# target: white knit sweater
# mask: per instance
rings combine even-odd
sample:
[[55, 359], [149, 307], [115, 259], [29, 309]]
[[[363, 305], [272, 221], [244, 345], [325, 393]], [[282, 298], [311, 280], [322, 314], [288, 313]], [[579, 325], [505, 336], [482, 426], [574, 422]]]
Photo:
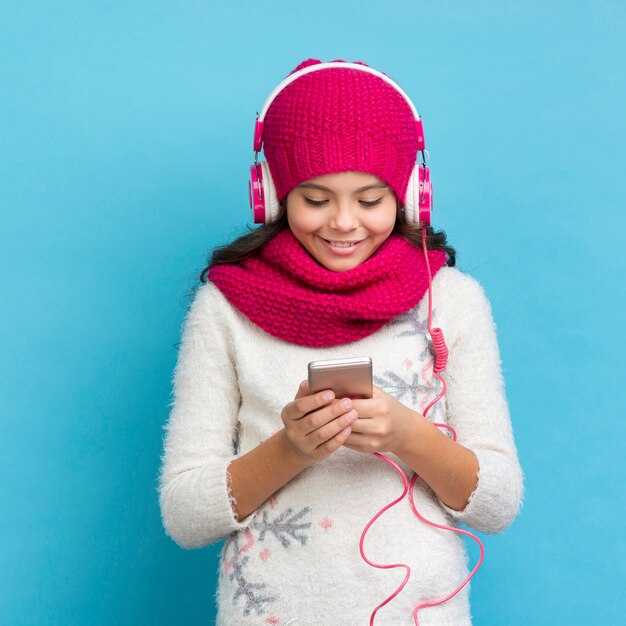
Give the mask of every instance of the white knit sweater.
[[[184, 321], [181, 345], [173, 380], [173, 399], [165, 436], [159, 483], [159, 495], [164, 529], [179, 546], [196, 549], [226, 538], [221, 557], [218, 590], [218, 626], [286, 625], [295, 626], [352, 626], [369, 624], [371, 610], [397, 588], [405, 574], [403, 569], [379, 570], [365, 564], [359, 553], [359, 540], [363, 527], [379, 509], [402, 493], [403, 484], [395, 470], [375, 456], [342, 448], [325, 460], [307, 468], [246, 519], [236, 522], [228, 490], [226, 468], [235, 456], [251, 450], [283, 426], [279, 415], [306, 377], [309, 360], [359, 356], [373, 357], [373, 382], [419, 413], [440, 392], [441, 382], [434, 377], [431, 344], [427, 329], [428, 293], [414, 310], [393, 319], [379, 331], [361, 340], [329, 348], [308, 348], [277, 339], [253, 324], [227, 301], [214, 284], [201, 285]], [[513, 438], [491, 307], [478, 281], [454, 267], [443, 267], [433, 278], [433, 326], [442, 327], [450, 353], [445, 376], [448, 388], [445, 397], [431, 408], [427, 417], [433, 422], [447, 422], [457, 430], [458, 442], [475, 452], [480, 466], [478, 485], [464, 511], [457, 512], [442, 504], [421, 478], [415, 488], [417, 510], [431, 521], [448, 525], [460, 522], [487, 533], [501, 532], [512, 522], [522, 502], [523, 479]], [[432, 528], [414, 517], [407, 499], [384, 514], [370, 529], [363, 546], [368, 559], [378, 563], [407, 563], [413, 572], [404, 590], [377, 613], [376, 626], [413, 626], [412, 610], [419, 602], [441, 598], [458, 586], [469, 570], [463, 541], [457, 533]], [[419, 611], [420, 626], [465, 626], [471, 624], [467, 586], [448, 603]], [[411, 476], [410, 467], [388, 454]]]

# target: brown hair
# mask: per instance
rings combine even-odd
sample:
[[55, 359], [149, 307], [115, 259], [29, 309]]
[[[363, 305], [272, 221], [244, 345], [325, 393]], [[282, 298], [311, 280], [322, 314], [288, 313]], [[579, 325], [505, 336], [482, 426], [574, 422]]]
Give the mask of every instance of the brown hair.
[[[207, 265], [200, 274], [200, 283], [206, 283], [209, 270], [214, 266], [220, 264], [235, 264], [247, 258], [258, 254], [263, 248], [276, 234], [289, 227], [286, 210], [283, 202], [280, 207], [277, 220], [269, 224], [264, 224], [256, 228], [248, 226], [249, 232], [239, 237], [230, 243], [215, 248], [212, 252]], [[454, 248], [447, 245], [447, 237], [445, 231], [436, 231], [430, 226], [426, 226], [426, 243], [427, 249], [443, 250], [447, 255], [446, 265], [450, 267], [455, 266], [456, 260], [456, 252]], [[417, 247], [422, 250], [421, 229], [411, 224], [407, 223], [398, 204], [396, 221], [392, 234], [397, 234]]]

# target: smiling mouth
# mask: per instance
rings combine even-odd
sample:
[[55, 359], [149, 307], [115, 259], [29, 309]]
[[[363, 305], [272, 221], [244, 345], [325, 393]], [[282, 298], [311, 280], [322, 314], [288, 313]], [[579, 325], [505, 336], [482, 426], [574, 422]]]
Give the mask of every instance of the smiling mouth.
[[362, 241], [363, 240], [355, 241], [336, 241], [323, 239], [329, 244], [338, 247], [353, 247]]

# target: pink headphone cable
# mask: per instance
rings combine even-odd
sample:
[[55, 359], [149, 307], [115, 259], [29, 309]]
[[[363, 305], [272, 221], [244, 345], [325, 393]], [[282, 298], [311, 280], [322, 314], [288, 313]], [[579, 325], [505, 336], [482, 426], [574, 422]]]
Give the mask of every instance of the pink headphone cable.
[[[365, 536], [371, 526], [382, 514], [402, 500], [408, 492], [411, 507], [415, 515], [422, 521], [433, 527], [458, 533], [471, 537], [478, 545], [480, 549], [480, 556], [475, 566], [462, 583], [452, 592], [442, 599], [421, 603], [416, 606], [413, 612], [415, 626], [420, 626], [417, 614], [420, 609], [441, 604], [449, 600], [465, 586], [478, 570], [484, 560], [484, 546], [478, 537], [465, 530], [438, 524], [423, 517], [417, 510], [414, 502], [413, 491], [416, 482], [419, 476], [414, 474], [409, 485], [407, 477], [401, 468], [394, 461], [377, 452], [371, 454], [390, 464], [400, 474], [405, 488], [399, 497], [381, 509], [366, 525], [361, 535], [359, 547], [362, 558], [371, 566], [381, 569], [386, 569], [402, 567], [406, 570], [406, 574], [402, 582], [395, 592], [378, 605], [373, 611], [370, 618], [370, 626], [374, 626], [375, 616], [379, 609], [383, 607], [400, 593], [410, 578], [411, 568], [405, 564], [393, 564], [383, 565], [372, 562], [364, 555], [363, 544]], [[427, 254], [425, 226], [421, 229], [422, 237], [422, 244], [428, 272], [429, 280], [428, 293], [429, 297], [428, 318], [428, 330], [432, 338], [435, 352], [434, 375], [443, 383], [442, 392], [424, 409], [424, 418], [432, 406], [446, 393], [446, 382], [439, 374], [444, 371], [447, 363], [448, 351], [441, 328], [432, 328], [432, 277]], [[448, 424], [433, 423], [433, 425], [447, 429], [452, 433], [453, 441], [457, 440], [456, 431]]]

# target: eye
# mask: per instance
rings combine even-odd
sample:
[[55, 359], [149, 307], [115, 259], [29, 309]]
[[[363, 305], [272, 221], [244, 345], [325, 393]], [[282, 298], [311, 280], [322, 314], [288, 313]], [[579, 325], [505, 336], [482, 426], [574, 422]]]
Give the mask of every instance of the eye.
[[365, 207], [373, 207], [381, 203], [382, 199], [382, 197], [375, 200], [369, 201], [362, 200], [361, 199], [360, 204]]
[[315, 200], [311, 198], [309, 198], [305, 196], [304, 199], [307, 204], [318, 207], [323, 205], [326, 204], [327, 200]]

